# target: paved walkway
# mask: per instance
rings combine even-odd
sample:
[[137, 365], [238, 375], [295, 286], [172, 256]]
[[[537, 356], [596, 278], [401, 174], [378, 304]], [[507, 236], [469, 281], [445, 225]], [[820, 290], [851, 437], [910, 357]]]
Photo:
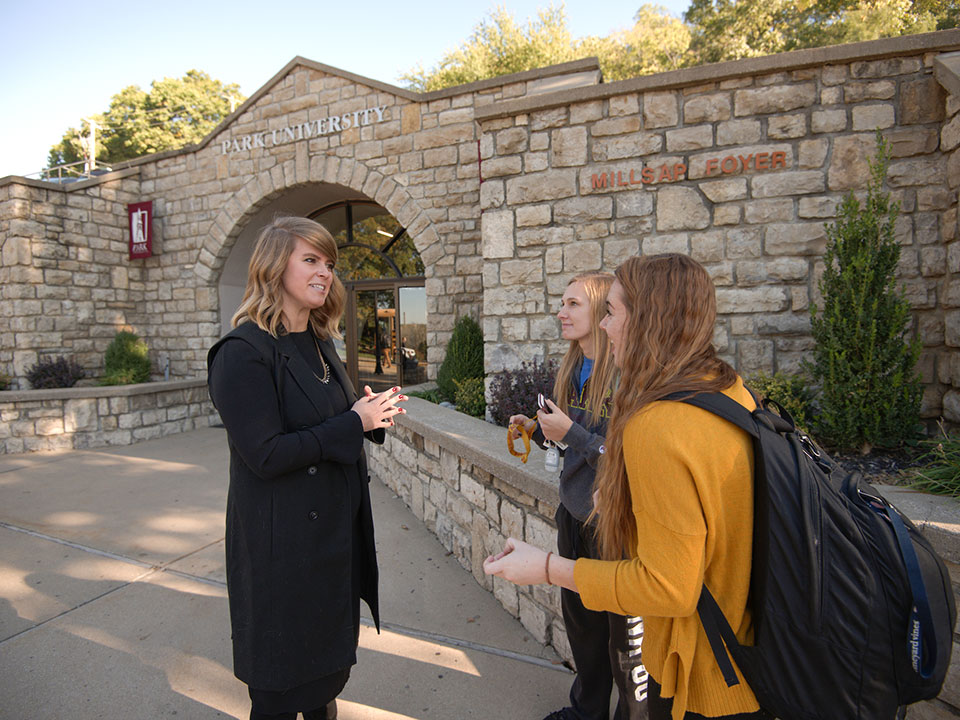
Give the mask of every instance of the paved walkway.
[[[233, 678], [223, 560], [223, 520], [227, 481], [227, 452], [224, 430], [211, 428], [121, 448], [0, 456], [0, 720], [39, 720], [247, 718], [249, 706], [244, 685]], [[500, 720], [537, 720], [563, 705], [572, 677], [553, 652], [540, 645], [453, 560], [426, 529], [390, 491], [374, 481], [372, 491], [380, 557], [383, 631], [379, 636], [368, 623], [361, 631], [359, 660], [340, 702], [341, 720], [496, 718]]]

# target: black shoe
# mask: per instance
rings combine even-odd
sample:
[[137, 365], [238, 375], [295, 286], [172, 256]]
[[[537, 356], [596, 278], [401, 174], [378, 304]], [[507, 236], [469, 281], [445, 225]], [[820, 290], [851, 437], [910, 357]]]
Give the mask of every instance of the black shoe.
[[552, 712], [542, 720], [567, 720], [568, 717], [564, 709]]

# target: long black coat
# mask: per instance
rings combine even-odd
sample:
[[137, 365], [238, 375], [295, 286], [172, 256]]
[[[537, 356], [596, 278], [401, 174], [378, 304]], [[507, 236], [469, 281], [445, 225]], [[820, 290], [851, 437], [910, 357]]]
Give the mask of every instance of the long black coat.
[[[360, 525], [363, 539], [362, 580], [359, 595], [368, 603], [379, 630], [378, 577], [362, 423], [354, 411], [335, 413], [318, 381], [288, 335], [275, 338], [247, 321], [222, 338], [208, 353], [208, 386], [227, 431], [230, 451], [230, 479], [226, 519], [227, 577], [236, 677], [261, 690], [286, 690], [356, 663], [355, 627], [351, 587], [353, 536], [350, 483], [361, 486]], [[330, 339], [320, 344], [325, 359], [351, 406], [357, 397]], [[383, 443], [383, 429], [366, 434], [372, 441]]]

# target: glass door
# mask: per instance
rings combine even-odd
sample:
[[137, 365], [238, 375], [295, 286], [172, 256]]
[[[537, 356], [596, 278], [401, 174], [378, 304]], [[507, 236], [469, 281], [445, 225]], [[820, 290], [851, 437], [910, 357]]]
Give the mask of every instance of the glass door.
[[402, 385], [408, 386], [426, 382], [427, 345], [426, 340], [426, 295], [424, 286], [398, 287], [398, 310], [400, 317], [400, 347], [402, 370]]
[[357, 376], [357, 391], [362, 395], [364, 385], [369, 385], [374, 392], [379, 392], [401, 384], [399, 355], [400, 351], [397, 323], [395, 294], [392, 287], [381, 289], [356, 289], [355, 294], [355, 325]]

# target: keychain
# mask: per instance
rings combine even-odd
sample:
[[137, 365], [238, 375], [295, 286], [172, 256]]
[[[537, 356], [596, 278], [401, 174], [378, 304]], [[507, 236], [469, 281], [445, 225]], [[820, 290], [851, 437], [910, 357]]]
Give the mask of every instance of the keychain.
[[[549, 440], [545, 440], [546, 449], [544, 460], [544, 468], [548, 471], [556, 471], [559, 467], [559, 451], [555, 444]], [[543, 394], [539, 392], [537, 400], [539, 408], [539, 413], [548, 414], [552, 412], [547, 405]]]

